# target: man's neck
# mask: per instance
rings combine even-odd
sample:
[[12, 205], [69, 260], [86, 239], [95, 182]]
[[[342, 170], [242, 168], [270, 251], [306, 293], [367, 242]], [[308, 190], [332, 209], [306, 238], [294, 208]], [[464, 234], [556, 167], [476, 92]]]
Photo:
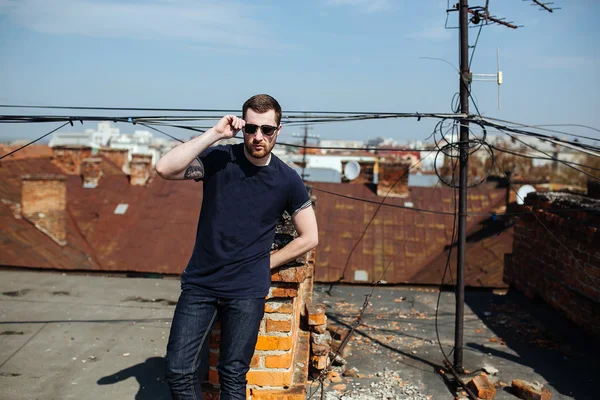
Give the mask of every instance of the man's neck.
[[265, 166], [269, 165], [271, 158], [271, 153], [269, 153], [266, 157], [260, 158], [252, 157], [244, 146], [244, 154], [245, 156], [253, 165], [258, 166]]

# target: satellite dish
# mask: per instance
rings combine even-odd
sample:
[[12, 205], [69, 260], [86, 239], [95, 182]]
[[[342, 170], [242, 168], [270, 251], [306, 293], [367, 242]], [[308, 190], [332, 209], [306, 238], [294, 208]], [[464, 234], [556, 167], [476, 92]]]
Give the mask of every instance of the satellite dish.
[[359, 163], [353, 160], [347, 162], [344, 168], [344, 174], [345, 178], [349, 180], [353, 180], [357, 178], [359, 176], [360, 172], [360, 167]]
[[524, 200], [529, 193], [536, 192], [536, 190], [533, 186], [529, 185], [523, 185], [518, 189], [517, 194], [517, 204], [522, 205], [524, 204]]

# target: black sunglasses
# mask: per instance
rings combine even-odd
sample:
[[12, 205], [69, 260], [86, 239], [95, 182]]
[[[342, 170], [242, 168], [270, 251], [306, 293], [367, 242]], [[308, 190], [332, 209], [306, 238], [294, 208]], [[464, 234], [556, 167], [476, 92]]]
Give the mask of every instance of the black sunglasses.
[[272, 136], [278, 128], [279, 127], [268, 125], [264, 125], [246, 124], [243, 129], [245, 134], [254, 134], [256, 133], [258, 128], [260, 128], [262, 133], [267, 136]]

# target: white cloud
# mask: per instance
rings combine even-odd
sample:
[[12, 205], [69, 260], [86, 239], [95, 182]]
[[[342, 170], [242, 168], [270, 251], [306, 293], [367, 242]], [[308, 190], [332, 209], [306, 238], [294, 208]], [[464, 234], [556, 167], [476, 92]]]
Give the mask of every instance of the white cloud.
[[251, 18], [251, 7], [244, 4], [224, 1], [182, 0], [148, 0], [144, 2], [125, 3], [114, 0], [24, 0], [20, 1], [0, 0], [0, 13], [6, 14], [17, 23], [38, 32], [52, 34], [68, 34], [98, 37], [114, 37], [140, 39], [185, 41], [208, 44], [241, 47], [261, 48], [274, 45], [273, 41], [262, 28], [259, 22]]
[[392, 6], [392, 2], [389, 0], [327, 0], [327, 5], [332, 6], [348, 6], [356, 8], [364, 12], [371, 13], [383, 11], [390, 9]]

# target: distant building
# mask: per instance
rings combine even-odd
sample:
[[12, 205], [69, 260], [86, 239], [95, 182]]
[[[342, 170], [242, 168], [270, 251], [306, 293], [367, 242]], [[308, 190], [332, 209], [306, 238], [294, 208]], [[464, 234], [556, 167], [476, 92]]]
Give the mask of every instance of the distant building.
[[[525, 137], [519, 136], [518, 140], [514, 140], [509, 137], [503, 136], [490, 136], [487, 140], [489, 143], [501, 149], [506, 149], [532, 157], [538, 157], [532, 160], [532, 167], [539, 167], [553, 164], [553, 160], [546, 160], [542, 158], [556, 158], [559, 160], [570, 162], [583, 162], [585, 157], [585, 153], [563, 146], [558, 145], [549, 141], [542, 140], [534, 137]], [[481, 152], [480, 156], [487, 157], [487, 151], [473, 153], [476, 157]]]
[[[366, 144], [362, 141], [350, 140], [320, 140], [320, 147], [329, 148], [357, 149], [364, 148]], [[327, 153], [333, 151], [328, 149], [323, 149], [323, 153]]]
[[52, 138], [49, 143], [49, 147], [72, 146], [82, 146], [95, 148], [99, 148], [99, 145], [94, 145], [91, 133], [87, 132], [79, 132], [75, 133], [71, 132], [56, 132]]
[[93, 154], [97, 153], [100, 148], [124, 149], [128, 150], [128, 160], [131, 161], [132, 154], [143, 154], [152, 156], [152, 165], [155, 165], [162, 155], [172, 148], [172, 142], [162, 138], [155, 139], [150, 131], [144, 130], [136, 130], [133, 134], [125, 133], [121, 133], [119, 128], [113, 127], [109, 121], [103, 121], [98, 123], [97, 129], [87, 129], [83, 132], [76, 133], [70, 132], [59, 132], [54, 135], [50, 141], [49, 147], [72, 146], [82, 146], [91, 147]]

